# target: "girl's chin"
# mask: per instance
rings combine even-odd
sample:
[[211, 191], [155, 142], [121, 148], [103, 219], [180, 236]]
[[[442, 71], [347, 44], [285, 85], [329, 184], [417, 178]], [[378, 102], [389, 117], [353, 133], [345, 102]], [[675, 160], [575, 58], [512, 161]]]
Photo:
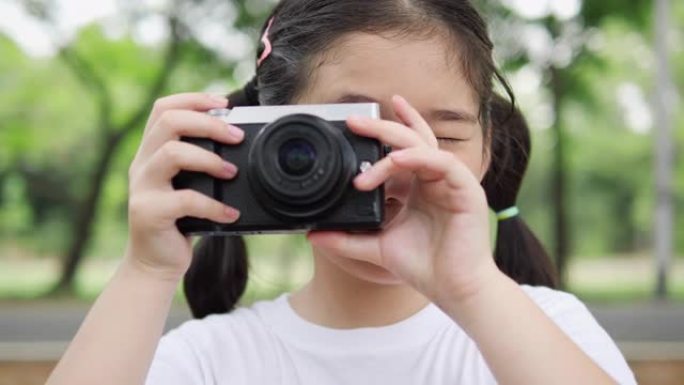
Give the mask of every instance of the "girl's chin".
[[348, 274], [358, 279], [381, 285], [396, 285], [404, 283], [391, 272], [384, 268], [375, 264], [367, 262], [339, 256], [335, 256], [325, 253], [327, 258], [339, 268]]

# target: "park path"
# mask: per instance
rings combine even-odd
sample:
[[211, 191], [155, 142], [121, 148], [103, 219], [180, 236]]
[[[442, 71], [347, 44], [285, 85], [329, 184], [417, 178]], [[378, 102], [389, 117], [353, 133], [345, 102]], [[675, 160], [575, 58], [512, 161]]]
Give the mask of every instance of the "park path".
[[[86, 314], [89, 305], [81, 303], [0, 303], [0, 360], [25, 359], [53, 359], [60, 356], [68, 341], [72, 338]], [[626, 356], [633, 358], [651, 358], [655, 356], [684, 360], [684, 303], [670, 303], [646, 302], [646, 303], [611, 305], [589, 305], [590, 309], [599, 322], [618, 343]], [[176, 305], [172, 308], [165, 330], [173, 329], [191, 317], [185, 306]]]

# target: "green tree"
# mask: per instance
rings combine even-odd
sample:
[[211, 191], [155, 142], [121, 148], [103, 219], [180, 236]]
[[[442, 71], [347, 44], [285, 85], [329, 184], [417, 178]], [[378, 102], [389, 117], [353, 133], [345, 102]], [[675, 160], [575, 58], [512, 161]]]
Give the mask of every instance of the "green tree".
[[[53, 292], [72, 291], [75, 275], [91, 240], [103, 194], [103, 189], [111, 170], [113, 160], [128, 137], [141, 129], [155, 99], [175, 89], [187, 90], [184, 86], [205, 87], [217, 78], [232, 77], [236, 63], [221, 58], [220, 53], [204, 46], [198, 37], [197, 23], [191, 18], [213, 14], [216, 18], [225, 16], [226, 12], [236, 11], [236, 16], [232, 21], [234, 26], [250, 32], [263, 9], [244, 1], [229, 3], [217, 1], [201, 1], [183, 2], [177, 1], [162, 13], [170, 33], [163, 53], [157, 53], [135, 43], [129, 35], [113, 40], [105, 36], [97, 24], [79, 31], [78, 38], [59, 48], [58, 61], [78, 83], [81, 109], [93, 106], [90, 127], [87, 134], [89, 149], [85, 152], [93, 154], [93, 159], [84, 159], [82, 173], [73, 178], [61, 178], [50, 163], [23, 173], [24, 180], [51, 184], [49, 189], [32, 186], [27, 190], [34, 192], [49, 192], [30, 199], [34, 217], [40, 217], [47, 202], [58, 186], [78, 191], [64, 199], [73, 210], [68, 226], [71, 237], [65, 249], [61, 276]], [[24, 2], [30, 12], [49, 29], [54, 25], [55, 4], [45, 1]], [[130, 21], [134, 22], [139, 9], [135, 8], [130, 10]], [[173, 80], [179, 73], [183, 73], [185, 82]], [[73, 94], [64, 97], [77, 97]]]
[[[549, 184], [551, 188], [550, 195], [553, 218], [553, 255], [562, 278], [562, 283], [566, 281], [567, 260], [572, 251], [573, 235], [571, 197], [567, 195], [572, 189], [573, 182], [570, 158], [575, 151], [575, 141], [566, 129], [572, 119], [566, 115], [570, 103], [580, 103], [589, 107], [592, 102], [591, 85], [584, 83], [581, 73], [591, 66], [602, 66], [602, 58], [589, 48], [591, 31], [601, 27], [606, 21], [617, 18], [624, 21], [641, 33], [648, 24], [650, 12], [650, 0], [636, 0], [627, 7], [621, 1], [584, 1], [578, 15], [568, 18], [562, 18], [550, 12], [537, 18], [527, 19], [517, 15], [511, 9], [499, 2], [481, 2], [483, 7], [497, 20], [494, 25], [507, 32], [500, 45], [504, 46], [503, 55], [504, 67], [509, 70], [515, 70], [527, 65], [531, 65], [542, 74], [552, 107], [553, 114], [552, 137], [548, 140], [554, 144], [553, 155], [551, 161]], [[524, 35], [524, 30], [530, 27], [540, 28], [545, 31], [549, 41], [545, 55], [530, 49], [518, 37]], [[629, 196], [621, 201], [630, 202]]]

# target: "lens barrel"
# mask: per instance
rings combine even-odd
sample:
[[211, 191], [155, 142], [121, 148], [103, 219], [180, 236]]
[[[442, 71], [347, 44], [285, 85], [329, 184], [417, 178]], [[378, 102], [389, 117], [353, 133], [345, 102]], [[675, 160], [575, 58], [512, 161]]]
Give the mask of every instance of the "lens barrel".
[[263, 208], [284, 219], [308, 220], [322, 214], [333, 207], [342, 197], [355, 173], [356, 155], [351, 145], [343, 133], [343, 129], [319, 117], [306, 114], [293, 114], [281, 118], [263, 127], [255, 138], [248, 155], [248, 176], [253, 191]]

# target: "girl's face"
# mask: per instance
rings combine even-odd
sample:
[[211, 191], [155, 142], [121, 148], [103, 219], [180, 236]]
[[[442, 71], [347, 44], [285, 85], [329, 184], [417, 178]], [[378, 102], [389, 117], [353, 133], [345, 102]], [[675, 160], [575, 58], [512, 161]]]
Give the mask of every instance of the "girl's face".
[[[479, 99], [462, 72], [458, 58], [450, 39], [435, 36], [430, 38], [385, 37], [371, 34], [353, 33], [344, 37], [313, 63], [314, 72], [296, 102], [300, 104], [375, 102], [381, 106], [382, 119], [397, 120], [392, 108], [391, 97], [396, 94], [402, 96], [419, 111], [431, 127], [439, 142], [440, 149], [454, 153], [481, 181], [487, 169], [489, 161], [484, 140], [483, 130], [479, 122]], [[396, 284], [400, 281], [386, 270], [371, 264], [347, 258], [317, 249], [316, 254], [324, 255], [345, 271], [359, 278], [382, 284]], [[385, 184], [385, 204], [387, 221], [391, 221], [407, 202], [410, 185], [410, 175], [397, 175]]]

